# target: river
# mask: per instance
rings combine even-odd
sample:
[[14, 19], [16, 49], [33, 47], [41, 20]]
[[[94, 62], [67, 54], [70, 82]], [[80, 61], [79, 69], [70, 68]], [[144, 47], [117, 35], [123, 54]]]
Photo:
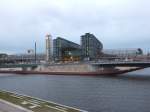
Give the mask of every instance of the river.
[[0, 89], [15, 92], [32, 96], [47, 100], [66, 105], [75, 107], [92, 112], [150, 112], [150, 69], [144, 69], [146, 70], [142, 70], [113, 77], [103, 76], [66, 76], [44, 75], [24, 75], [0, 74]]

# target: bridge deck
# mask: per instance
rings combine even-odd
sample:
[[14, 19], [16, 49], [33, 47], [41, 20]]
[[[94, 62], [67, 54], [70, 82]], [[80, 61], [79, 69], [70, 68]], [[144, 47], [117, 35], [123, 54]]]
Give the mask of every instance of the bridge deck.
[[[112, 61], [114, 62], [109, 61], [111, 62], [86, 62], [85, 64], [90, 64], [95, 66], [108, 67], [113, 67], [120, 66], [127, 67], [125, 66], [132, 67], [150, 67], [150, 62], [134, 62], [136, 61], [130, 62], [125, 62], [127, 61], [123, 62]], [[20, 68], [26, 67], [30, 67], [34, 68], [35, 66], [35, 68], [39, 65], [41, 64], [0, 64], [0, 68], [15, 68], [22, 67]], [[51, 66], [54, 65], [62, 66], [63, 65], [67, 65], [64, 63], [60, 63], [62, 64], [53, 63], [55, 64], [51, 64]], [[75, 64], [75, 65], [79, 64], [83, 64], [85, 63], [79, 62], [81, 63], [67, 63], [70, 64]], [[47, 64], [46, 66], [48, 66]]]
[[39, 65], [37, 64], [0, 64], [0, 68], [15, 68], [22, 67], [20, 68], [25, 67], [37, 67]]
[[115, 66], [124, 67], [150, 67], [150, 62], [95, 62], [97, 63], [93, 63], [91, 64], [95, 66], [108, 67], [117, 67]]

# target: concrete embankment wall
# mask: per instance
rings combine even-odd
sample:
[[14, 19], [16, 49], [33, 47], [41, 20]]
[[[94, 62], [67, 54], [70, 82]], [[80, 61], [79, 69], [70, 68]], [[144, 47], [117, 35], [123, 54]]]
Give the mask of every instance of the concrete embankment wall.
[[38, 71], [51, 72], [92, 72], [96, 71], [96, 68], [89, 64], [63, 64], [65, 65], [61, 64], [59, 65], [54, 65], [44, 66], [40, 66], [34, 71]]
[[0, 68], [0, 71], [21, 71], [23, 69], [21, 68]]
[[82, 72], [80, 73], [89, 72], [94, 72], [109, 71], [116, 70], [120, 70], [125, 69], [123, 70], [127, 70], [131, 69], [128, 67], [120, 68], [122, 69], [115, 67], [104, 67], [94, 66], [90, 64], [58, 64], [60, 65], [56, 65], [42, 66], [40, 65], [39, 67], [34, 70], [36, 71], [51, 72], [75, 72], [73, 73], [78, 72]]

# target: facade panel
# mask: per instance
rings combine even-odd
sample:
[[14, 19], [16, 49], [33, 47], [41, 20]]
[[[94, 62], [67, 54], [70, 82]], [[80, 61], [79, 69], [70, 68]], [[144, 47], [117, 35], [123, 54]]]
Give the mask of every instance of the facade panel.
[[80, 53], [79, 53], [81, 48], [80, 45], [77, 44], [73, 42], [67, 40], [60, 37], [58, 37], [58, 38], [53, 40], [54, 49], [53, 53], [54, 55], [54, 59], [55, 61], [59, 60], [57, 61], [61, 61], [70, 60], [68, 59], [79, 57]]
[[103, 49], [103, 45], [102, 44], [93, 34], [87, 33], [85, 35], [81, 36], [81, 42], [82, 54], [82, 58], [85, 59], [90, 59], [88, 60], [92, 59], [90, 60], [95, 59], [99, 57], [100, 57], [102, 49]]

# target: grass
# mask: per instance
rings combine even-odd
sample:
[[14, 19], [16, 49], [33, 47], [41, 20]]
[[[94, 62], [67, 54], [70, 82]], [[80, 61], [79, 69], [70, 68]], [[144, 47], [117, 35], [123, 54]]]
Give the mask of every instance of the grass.
[[14, 104], [25, 108], [29, 110], [32, 110], [34, 112], [83, 112], [83, 111], [69, 107], [63, 106], [59, 104], [53, 103], [46, 101], [41, 100], [39, 99], [33, 98], [28, 96], [20, 95], [13, 93], [4, 91], [0, 91], [0, 99], [7, 101]]

